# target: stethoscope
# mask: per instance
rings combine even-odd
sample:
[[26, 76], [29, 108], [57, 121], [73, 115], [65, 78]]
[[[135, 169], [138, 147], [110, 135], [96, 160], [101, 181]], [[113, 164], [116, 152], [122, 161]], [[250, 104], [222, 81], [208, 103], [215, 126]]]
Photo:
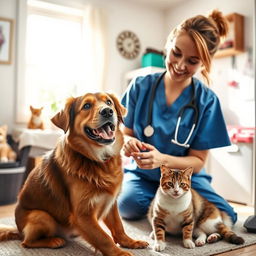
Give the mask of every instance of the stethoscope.
[[[186, 105], [181, 108], [178, 114], [178, 118], [175, 130], [174, 139], [171, 140], [171, 142], [182, 147], [189, 148], [190, 146], [188, 143], [198, 122], [198, 109], [196, 104], [195, 95], [195, 86], [193, 78], [192, 79], [192, 97], [190, 102]], [[183, 115], [185, 110], [187, 109], [190, 108], [194, 110], [194, 113], [193, 124], [189, 133], [185, 141], [182, 143], [178, 141], [178, 136], [180, 124]], [[144, 135], [148, 137], [151, 137], [154, 133], [154, 129], [151, 124], [152, 124], [152, 119], [153, 103], [156, 91], [157, 88], [164, 76], [166, 72], [165, 70], [160, 76], [157, 80], [153, 85], [151, 91], [151, 93], [149, 103], [149, 108], [147, 121], [147, 125], [144, 129]]]

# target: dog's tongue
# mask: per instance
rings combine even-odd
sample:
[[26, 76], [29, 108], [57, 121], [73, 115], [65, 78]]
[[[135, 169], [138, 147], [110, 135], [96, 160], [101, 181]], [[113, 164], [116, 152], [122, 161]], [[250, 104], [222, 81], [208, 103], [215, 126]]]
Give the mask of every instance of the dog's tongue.
[[97, 129], [98, 133], [98, 136], [102, 137], [104, 139], [112, 139], [114, 137], [114, 133], [111, 129], [109, 125], [107, 125], [101, 128]]

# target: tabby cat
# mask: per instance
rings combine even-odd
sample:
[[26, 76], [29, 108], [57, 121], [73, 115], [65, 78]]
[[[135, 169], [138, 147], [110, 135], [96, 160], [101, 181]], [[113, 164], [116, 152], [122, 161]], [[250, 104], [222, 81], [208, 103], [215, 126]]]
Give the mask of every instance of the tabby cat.
[[[193, 248], [196, 246], [203, 246], [206, 242], [211, 243], [215, 242], [223, 238], [227, 241], [234, 244], [244, 244], [244, 239], [236, 235], [231, 229], [231, 221], [228, 215], [220, 210], [214, 205], [198, 194], [195, 190], [191, 189], [191, 177], [194, 169], [191, 167], [184, 170], [176, 170], [161, 166], [161, 174], [160, 185], [157, 191], [156, 195], [149, 208], [148, 217], [153, 229], [151, 236], [155, 239], [154, 246], [154, 251], [162, 251], [166, 248], [165, 239], [165, 232], [172, 234], [177, 234], [181, 233], [183, 236], [183, 245], [187, 248]], [[195, 237], [195, 243], [193, 242], [192, 237]]]

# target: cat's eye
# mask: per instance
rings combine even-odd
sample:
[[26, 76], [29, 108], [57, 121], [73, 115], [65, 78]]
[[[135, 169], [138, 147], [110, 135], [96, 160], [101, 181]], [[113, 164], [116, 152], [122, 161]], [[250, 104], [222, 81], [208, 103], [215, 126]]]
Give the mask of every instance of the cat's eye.
[[83, 108], [87, 110], [91, 108], [91, 103], [85, 103], [83, 107]]
[[180, 186], [183, 187], [187, 185], [185, 183], [181, 183]]
[[174, 188], [172, 187], [174, 187], [172, 182], [167, 182], [168, 187]]

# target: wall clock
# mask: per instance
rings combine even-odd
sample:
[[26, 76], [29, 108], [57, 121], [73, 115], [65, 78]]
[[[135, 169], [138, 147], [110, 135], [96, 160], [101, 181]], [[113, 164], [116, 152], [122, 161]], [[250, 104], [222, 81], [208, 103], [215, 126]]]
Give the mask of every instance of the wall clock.
[[139, 39], [136, 34], [130, 31], [122, 31], [118, 36], [116, 41], [117, 45], [117, 48], [120, 54], [124, 57], [128, 59], [133, 59], [137, 57], [140, 51], [140, 43]]

